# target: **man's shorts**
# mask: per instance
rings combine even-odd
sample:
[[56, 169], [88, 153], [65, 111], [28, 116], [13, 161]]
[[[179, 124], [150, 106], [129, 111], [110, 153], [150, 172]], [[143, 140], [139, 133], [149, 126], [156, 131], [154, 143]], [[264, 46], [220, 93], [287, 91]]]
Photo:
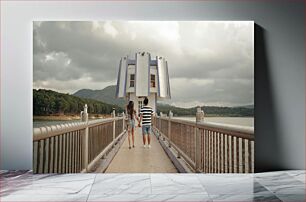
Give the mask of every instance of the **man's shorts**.
[[151, 131], [151, 126], [149, 125], [143, 125], [142, 128], [143, 135], [150, 135]]

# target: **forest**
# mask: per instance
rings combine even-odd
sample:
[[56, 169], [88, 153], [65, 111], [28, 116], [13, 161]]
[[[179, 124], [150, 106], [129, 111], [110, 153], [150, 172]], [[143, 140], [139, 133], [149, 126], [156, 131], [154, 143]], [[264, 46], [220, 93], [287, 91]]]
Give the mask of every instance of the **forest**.
[[81, 98], [68, 94], [61, 93], [50, 90], [42, 89], [37, 89], [39, 90], [33, 89], [33, 115], [64, 115], [79, 114], [83, 109], [86, 103], [88, 107], [88, 113], [97, 114], [110, 114], [115, 107], [116, 112], [123, 112], [122, 108], [116, 105], [107, 104], [102, 102], [91, 99]]

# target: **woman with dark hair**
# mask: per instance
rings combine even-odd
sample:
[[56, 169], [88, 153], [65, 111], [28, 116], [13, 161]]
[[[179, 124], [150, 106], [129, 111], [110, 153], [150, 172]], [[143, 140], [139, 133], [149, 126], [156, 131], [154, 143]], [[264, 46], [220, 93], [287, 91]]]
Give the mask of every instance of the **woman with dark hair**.
[[130, 138], [131, 134], [132, 136], [133, 149], [135, 147], [134, 142], [134, 133], [135, 123], [135, 119], [133, 118], [136, 118], [139, 123], [139, 120], [136, 114], [136, 111], [134, 109], [134, 103], [133, 101], [129, 101], [129, 102], [126, 108], [127, 112], [126, 115], [127, 113], [128, 123], [127, 121], [128, 131], [128, 135], [129, 149], [131, 149]]

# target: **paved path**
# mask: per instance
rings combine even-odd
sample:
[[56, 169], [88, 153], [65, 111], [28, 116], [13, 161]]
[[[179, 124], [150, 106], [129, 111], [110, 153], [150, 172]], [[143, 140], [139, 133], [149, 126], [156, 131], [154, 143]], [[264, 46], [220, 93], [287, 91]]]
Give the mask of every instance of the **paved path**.
[[126, 138], [123, 144], [118, 152], [110, 164], [105, 173], [177, 173], [176, 169], [159, 143], [156, 137], [151, 133], [151, 148], [144, 148], [142, 140], [141, 128], [137, 127], [135, 130], [135, 148], [128, 149], [128, 138]]

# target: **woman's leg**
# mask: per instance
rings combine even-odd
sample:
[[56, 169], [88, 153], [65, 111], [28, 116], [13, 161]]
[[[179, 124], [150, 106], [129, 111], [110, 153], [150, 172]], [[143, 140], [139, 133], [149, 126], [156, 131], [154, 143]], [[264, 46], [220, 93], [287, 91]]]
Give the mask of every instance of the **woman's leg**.
[[130, 134], [131, 133], [130, 129], [131, 131], [130, 126], [128, 126], [128, 138], [129, 148], [131, 148], [130, 143]]
[[133, 148], [135, 146], [134, 141], [134, 128], [132, 128], [132, 138]]
[[151, 140], [150, 142], [151, 129], [151, 126], [149, 126], [148, 128], [147, 135], [148, 133], [147, 137], [148, 141], [148, 145], [150, 145]]
[[142, 130], [143, 142], [144, 147], [146, 143], [146, 140], [145, 133], [144, 126], [142, 126]]

